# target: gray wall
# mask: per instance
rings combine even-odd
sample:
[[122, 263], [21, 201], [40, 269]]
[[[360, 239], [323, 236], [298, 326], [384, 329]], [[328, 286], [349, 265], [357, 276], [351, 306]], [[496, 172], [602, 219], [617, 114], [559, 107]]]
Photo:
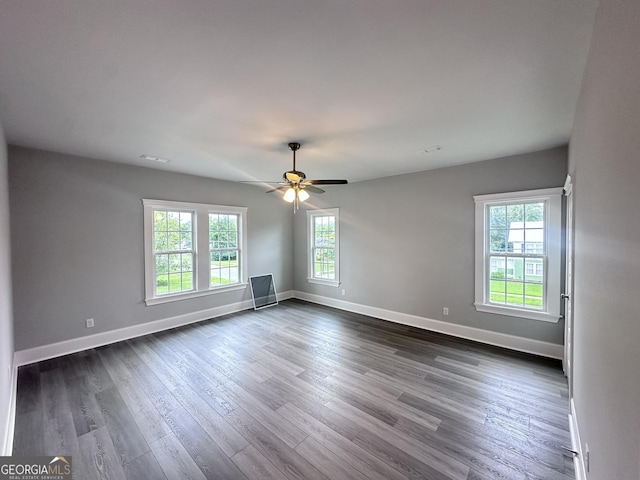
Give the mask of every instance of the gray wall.
[[[292, 229], [291, 210], [274, 195], [267, 195], [264, 188], [185, 175], [10, 146], [9, 157], [15, 329], [15, 349], [20, 350], [251, 299], [250, 290], [224, 293], [148, 307], [144, 303], [143, 222], [142, 198], [197, 202], [248, 207], [249, 274], [273, 273], [280, 292], [292, 289]], [[93, 329], [85, 329], [84, 320], [91, 317], [97, 323]]]
[[8, 169], [6, 146], [2, 128], [0, 124], [0, 393], [0, 454], [3, 455], [12, 439], [4, 438], [8, 427], [9, 414], [11, 407], [10, 402], [13, 389], [11, 372], [14, 352], [13, 339], [12, 299], [11, 270], [11, 260], [9, 218]]
[[[556, 324], [476, 312], [474, 306], [474, 195], [563, 186], [568, 162], [566, 147], [524, 155], [497, 159], [471, 164], [327, 188], [327, 193], [313, 196], [311, 200], [319, 207], [339, 207], [341, 235], [341, 286], [337, 288], [308, 283], [306, 257], [306, 213], [302, 210], [295, 216], [294, 225], [296, 258], [295, 269], [295, 289], [301, 291], [395, 311], [558, 344], [563, 343], [563, 321]], [[449, 307], [449, 317], [442, 316], [443, 306]], [[341, 289], [346, 289], [346, 296], [341, 295]]]
[[589, 480], [640, 480], [640, 304], [638, 300], [640, 281], [640, 4], [637, 0], [601, 0], [594, 28], [590, 51], [570, 145], [569, 171], [574, 178], [575, 226], [574, 308], [575, 315], [574, 399], [583, 447], [588, 442], [590, 453]]

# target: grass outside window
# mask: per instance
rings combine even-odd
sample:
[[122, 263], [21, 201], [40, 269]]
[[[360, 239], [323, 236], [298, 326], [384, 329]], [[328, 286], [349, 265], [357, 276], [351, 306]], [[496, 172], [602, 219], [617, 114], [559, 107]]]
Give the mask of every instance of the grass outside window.
[[543, 308], [543, 285], [536, 283], [528, 283], [513, 281], [495, 280], [491, 280], [490, 291], [490, 302], [495, 303], [504, 304], [512, 306], [524, 306], [538, 308]]

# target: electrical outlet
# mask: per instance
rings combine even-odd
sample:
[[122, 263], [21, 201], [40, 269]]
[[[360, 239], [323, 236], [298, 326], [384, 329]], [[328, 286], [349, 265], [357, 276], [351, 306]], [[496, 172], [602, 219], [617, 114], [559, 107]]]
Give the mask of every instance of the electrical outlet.
[[344, 289], [342, 289], [342, 296], [345, 296], [346, 294], [346, 290]]
[[445, 315], [445, 316], [449, 315], [449, 308], [447, 307], [443, 307], [443, 315]]
[[95, 323], [93, 318], [88, 318], [90, 319], [86, 319], [86, 328], [90, 328], [94, 327]]

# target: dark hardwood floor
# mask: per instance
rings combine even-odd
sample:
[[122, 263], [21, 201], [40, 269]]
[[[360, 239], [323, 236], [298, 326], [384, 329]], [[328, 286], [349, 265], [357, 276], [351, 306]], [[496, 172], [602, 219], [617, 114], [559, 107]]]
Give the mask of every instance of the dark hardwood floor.
[[567, 415], [567, 386], [559, 363], [290, 299], [271, 309], [248, 311], [22, 367], [19, 372], [14, 455], [72, 455], [75, 479], [365, 479], [383, 480], [418, 479], [518, 479], [573, 480], [573, 463], [559, 447], [570, 445]]

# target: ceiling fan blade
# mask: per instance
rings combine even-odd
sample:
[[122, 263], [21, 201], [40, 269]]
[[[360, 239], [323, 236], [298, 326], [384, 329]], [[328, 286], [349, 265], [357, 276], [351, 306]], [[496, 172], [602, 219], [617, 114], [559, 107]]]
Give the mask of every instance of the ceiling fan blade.
[[348, 184], [348, 180], [309, 180], [305, 183], [307, 183], [311, 185], [335, 185]]
[[274, 185], [281, 184], [284, 182], [280, 181], [275, 182], [273, 181], [237, 181], [237, 183], [245, 183], [264, 184], [272, 184]]
[[283, 186], [269, 190], [266, 192], [264, 193], [270, 193], [278, 191], [285, 191], [289, 189], [291, 187], [287, 186]]
[[309, 185], [307, 185], [306, 183], [301, 187], [308, 191], [313, 193], [320, 194], [325, 192], [325, 190]]

